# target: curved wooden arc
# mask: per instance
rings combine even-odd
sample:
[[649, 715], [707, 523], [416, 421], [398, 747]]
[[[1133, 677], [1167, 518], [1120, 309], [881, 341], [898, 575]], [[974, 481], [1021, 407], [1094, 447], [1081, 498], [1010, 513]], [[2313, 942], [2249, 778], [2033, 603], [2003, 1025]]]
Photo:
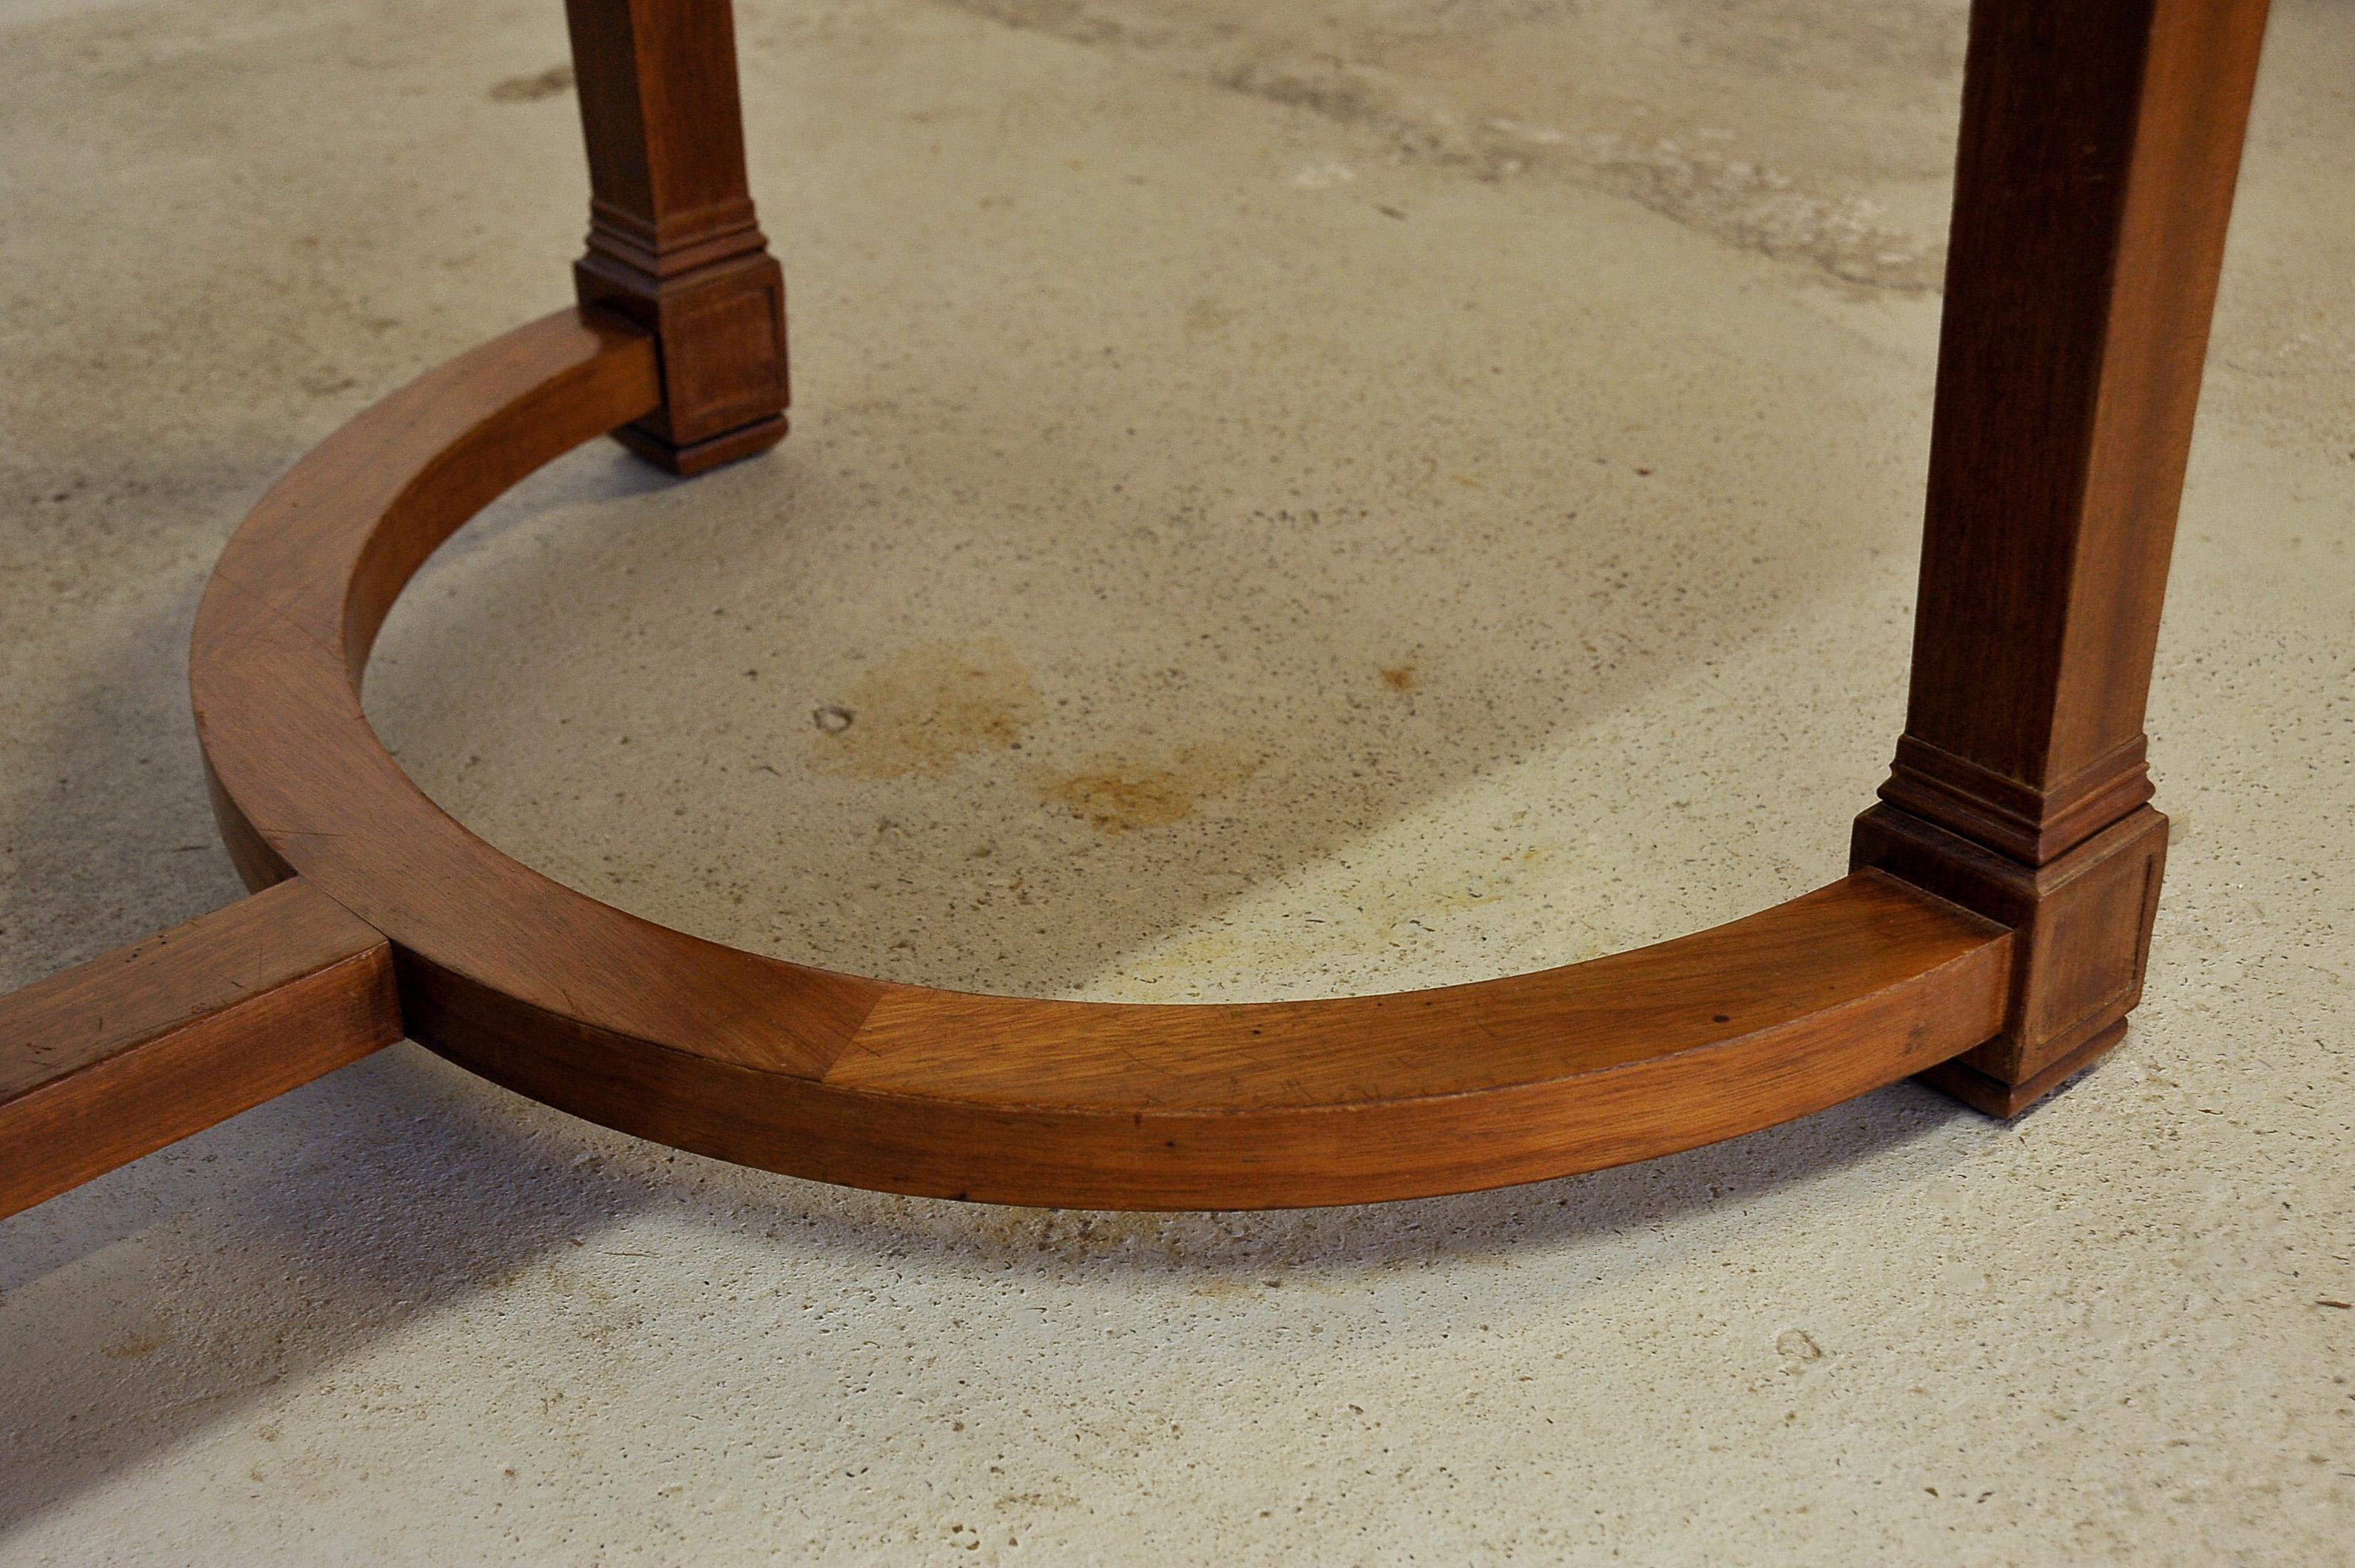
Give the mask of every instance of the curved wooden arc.
[[372, 640], [400, 590], [434, 548], [502, 490], [570, 447], [649, 413], [661, 399], [652, 340], [595, 311], [566, 311], [505, 336], [421, 379], [346, 425], [273, 487], [228, 548], [200, 608], [190, 669], [197, 721], [225, 835], [250, 884], [299, 875], [390, 940], [409, 1031], [443, 1054], [533, 1097], [615, 1127], [717, 1157], [831, 1181], [927, 1195], [1085, 1207], [1241, 1208], [1367, 1201], [1474, 1189], [1587, 1170], [1694, 1147], [1818, 1110], [1977, 1047], [2000, 1029], [2010, 985], [2010, 931], [1870, 869], [1728, 926], [1583, 965], [1449, 988], [1302, 1003], [1130, 1007], [958, 994], [831, 973], [731, 949], [645, 922], [538, 875], [466, 832], [408, 780], [365, 721], [358, 686]]

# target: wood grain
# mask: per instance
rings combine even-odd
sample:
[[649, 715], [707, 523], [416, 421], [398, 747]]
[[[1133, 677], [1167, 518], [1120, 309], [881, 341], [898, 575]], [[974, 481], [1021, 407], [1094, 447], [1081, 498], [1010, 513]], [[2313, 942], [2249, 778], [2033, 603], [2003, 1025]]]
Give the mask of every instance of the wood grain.
[[2067, 5], [1980, 0], [1972, 8], [1907, 725], [1884, 799], [2030, 866], [2042, 864], [2118, 820], [2150, 798], [2142, 729], [2172, 539], [2266, 7], [2264, 0], [2074, 0]]
[[309, 886], [294, 880], [0, 997], [0, 1217], [5, 1217], [349, 1063], [402, 1037], [389, 946], [382, 936]]
[[951, 994], [831, 973], [720, 946], [625, 915], [510, 861], [432, 806], [366, 727], [355, 687], [371, 640], [402, 580], [485, 499], [557, 452], [639, 411], [656, 397], [647, 341], [611, 317], [571, 311], [510, 334], [398, 393], [327, 441], [268, 495], [229, 548], [199, 613], [191, 671], [200, 731], [229, 840], [257, 881], [296, 871], [393, 941], [407, 1025], [418, 1040], [524, 1093], [628, 1131], [746, 1163], [867, 1187], [1010, 1201], [1139, 1207], [1270, 1206], [1402, 1197], [1556, 1175], [1688, 1147], [1806, 1114], [1970, 1048], [1998, 1028], [2009, 996], [2009, 931], [1870, 870], [1741, 923], [1591, 965], [1423, 993], [1241, 1007], [1127, 1007]]
[[[1610, 1033], [1580, 1033], [1575, 1011], [1549, 1052], [1534, 1047], [1513, 1072], [1494, 1072], [1485, 1051], [1488, 998], [1472, 986], [1410, 1029], [1319, 1037], [1313, 1071], [1368, 1098], [1322, 1100], [1307, 1083], [1266, 1095], [1247, 1083], [1228, 1097], [1208, 1083], [1178, 1094], [1161, 1072], [1134, 1068], [1125, 1090], [1106, 1073], [1070, 1093], [1054, 1074], [1073, 1051], [1179, 1058], [1203, 1025], [1188, 1019], [1115, 1018], [1124, 1008], [996, 998], [906, 997], [902, 1017], [878, 1020], [895, 1034], [938, 1005], [943, 1015], [928, 1045], [946, 1056], [996, 1056], [1002, 1073], [996, 1095], [958, 1095], [910, 1072], [895, 1093], [850, 1086], [857, 1072], [808, 1083], [705, 1060], [653, 1056], [629, 1042], [492, 1004], [432, 977], [410, 994], [412, 1029], [443, 1051], [496, 1081], [609, 1125], [717, 1157], [835, 1182], [923, 1195], [1017, 1203], [1131, 1209], [1278, 1208], [1402, 1199], [1525, 1182], [1657, 1157], [1804, 1115], [1929, 1066], [1991, 1027], [1999, 1014], [2009, 935], [1895, 884], [1865, 877], [1823, 889], [1804, 912], [1768, 911], [1771, 938], [1744, 923], [1693, 937], [1662, 968], [1689, 964], [1719, 975], [1728, 995], [1780, 969], [1815, 970], [1834, 988], [1858, 970], [1899, 976], [1885, 989], [1758, 1028], [1699, 1026], [1707, 1043], [1655, 1056], [1634, 1055]], [[1626, 990], [1595, 1008], [1614, 1020], [1650, 1013], [1648, 951], [1627, 955]], [[1894, 901], [1913, 913], [1904, 937], [1874, 930]], [[1492, 984], [1578, 987], [1574, 969]], [[1421, 1093], [1386, 1098], [1385, 1070], [1399, 1070]], [[1751, 952], [1752, 965], [1720, 968], [1721, 940]], [[1282, 1080], [1285, 1058], [1268, 1054], [1253, 1075]], [[1384, 999], [1394, 1011], [1420, 1008], [1412, 993]], [[1451, 1075], [1482, 1088], [1439, 1089]], [[974, 1002], [1004, 1004], [975, 1019]]]
[[[1891, 878], [1866, 873], [1715, 930], [1576, 965], [1469, 985], [1303, 1003], [1113, 1006], [965, 995], [904, 987], [889, 987], [824, 1077], [837, 1087], [1008, 1104], [1050, 1104], [1114, 1110], [1226, 1110], [1266, 1106], [1368, 1105], [1583, 1078], [1637, 1062], [1750, 1040], [1798, 1052], [1830, 1015], [1847, 1013], [1838, 1028], [1882, 1036], [1894, 1051], [1923, 1025], [1912, 983], [1948, 964], [1986, 960], [1996, 926], [1971, 922]], [[1982, 1030], [1976, 1019], [1942, 1034]]]

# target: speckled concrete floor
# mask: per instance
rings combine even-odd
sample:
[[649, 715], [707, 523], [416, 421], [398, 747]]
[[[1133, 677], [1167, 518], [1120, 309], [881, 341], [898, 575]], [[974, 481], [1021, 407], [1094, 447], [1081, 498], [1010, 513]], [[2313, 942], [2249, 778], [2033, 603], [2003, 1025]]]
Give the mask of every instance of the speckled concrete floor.
[[[369, 692], [373, 717], [432, 793], [503, 848], [604, 898], [710, 936], [852, 969], [964, 987], [1114, 997], [1289, 997], [1452, 980], [1573, 959], [1744, 913], [1832, 876], [1899, 724], [1962, 12], [1956, 0], [751, 0], [741, 8], [755, 183], [795, 293], [797, 432], [774, 457], [677, 486], [599, 447], [556, 464], [461, 536], [395, 616]], [[2345, 1562], [2355, 1521], [2355, 1083], [2348, 1061], [2354, 461], [2355, 13], [2290, 0], [2277, 11], [2214, 347], [2150, 730], [2177, 840], [2146, 1007], [2109, 1064], [2009, 1129], [1906, 1084], [1734, 1145], [1574, 1181], [1377, 1210], [1146, 1218], [974, 1208], [850, 1193], [666, 1153], [515, 1100], [406, 1045], [0, 1226], [0, 1558], [19, 1561], [1551, 1561]], [[233, 896], [202, 802], [182, 688], [186, 629], [208, 561], [267, 480], [368, 400], [460, 348], [564, 302], [582, 200], [556, 4], [9, 1], [0, 4], [0, 986], [19, 983]]]

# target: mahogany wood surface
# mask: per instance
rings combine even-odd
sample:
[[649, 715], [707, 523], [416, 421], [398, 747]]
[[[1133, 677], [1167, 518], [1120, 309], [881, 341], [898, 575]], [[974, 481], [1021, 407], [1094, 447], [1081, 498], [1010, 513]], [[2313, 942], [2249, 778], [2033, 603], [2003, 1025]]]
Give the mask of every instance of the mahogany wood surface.
[[402, 1038], [389, 947], [383, 936], [297, 880], [0, 997], [0, 1217], [5, 1217], [335, 1070]]
[[597, 312], [573, 310], [509, 334], [395, 394], [320, 446], [266, 496], [226, 551], [199, 612], [191, 668], [198, 726], [230, 839], [252, 880], [297, 872], [394, 943], [408, 1026], [416, 1037], [496, 1080], [609, 1125], [731, 1159], [866, 1187], [1013, 1201], [1135, 1207], [1272, 1206], [1411, 1196], [1556, 1175], [1678, 1149], [1804, 1115], [1977, 1045], [1998, 1028], [2008, 998], [2009, 931], [1870, 870], [1719, 930], [1570, 968], [1433, 991], [1291, 1004], [1135, 1007], [963, 995], [830, 973], [709, 944], [613, 910], [518, 865], [468, 833], [417, 791], [367, 726], [356, 686], [376, 629], [407, 574], [490, 496], [559, 451], [634, 416], [659, 395], [645, 336]]
[[1372, 1201], [1507, 1185], [1652, 1157], [1792, 1119], [1922, 1069], [1983, 1037], [2000, 1019], [2009, 934], [1891, 880], [1862, 873], [1743, 922], [1592, 964], [1465, 987], [1315, 1003], [1146, 1008], [971, 996], [891, 986], [815, 1083], [723, 1065], [653, 1061], [641, 1050], [428, 983], [410, 994], [413, 1032], [493, 1079], [610, 1125], [722, 1157], [852, 1185], [943, 1197], [1103, 1208], [1260, 1208]]
[[2149, 799], [2142, 727], [2169, 555], [2264, 20], [2266, 0], [1978, 0], [1972, 11], [1907, 728], [1884, 799], [2030, 865], [2043, 864]]
[[2153, 811], [2142, 724], [2223, 245], [2267, 7], [2264, 0], [1977, 0], [1972, 10], [1907, 726], [1881, 800], [1858, 822], [1852, 864], [1881, 868], [2017, 928], [2011, 1010], [1998, 1037], [1933, 1081], [1974, 1104], [2011, 1115], [2111, 1044], [2140, 994], [2168, 837], [2165, 819]]

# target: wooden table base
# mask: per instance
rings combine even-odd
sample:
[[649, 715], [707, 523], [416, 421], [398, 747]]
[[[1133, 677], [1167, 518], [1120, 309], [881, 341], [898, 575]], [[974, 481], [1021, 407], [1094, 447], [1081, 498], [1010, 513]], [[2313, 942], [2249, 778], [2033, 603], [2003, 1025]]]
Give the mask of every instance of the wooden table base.
[[314, 451], [267, 495], [227, 549], [200, 607], [190, 665], [197, 723], [224, 837], [253, 899], [0, 1000], [0, 1213], [8, 1213], [407, 1034], [501, 1083], [611, 1126], [736, 1161], [873, 1189], [1011, 1202], [1123, 1208], [1271, 1207], [1407, 1198], [1532, 1180], [1666, 1154], [1803, 1115], [1913, 1072], [1992, 1114], [2014, 1115], [2114, 1046], [2140, 992], [2167, 840], [2144, 764], [2141, 720], [2186, 450], [2264, 12], [2263, 0], [1980, 0], [1974, 5], [1909, 722], [1881, 801], [1858, 821], [1850, 872], [1811, 894], [1721, 928], [1583, 965], [1457, 987], [1295, 1004], [1124, 1007], [960, 994], [826, 972], [717, 945], [631, 917], [508, 860], [440, 811], [403, 773], [364, 720], [358, 687], [377, 630], [411, 573], [473, 514], [539, 464], [604, 432], [682, 475], [760, 450], [785, 432], [783, 289], [746, 194], [727, 7], [711, 0], [570, 0], [593, 198], [578, 305], [492, 341], [384, 400]]

